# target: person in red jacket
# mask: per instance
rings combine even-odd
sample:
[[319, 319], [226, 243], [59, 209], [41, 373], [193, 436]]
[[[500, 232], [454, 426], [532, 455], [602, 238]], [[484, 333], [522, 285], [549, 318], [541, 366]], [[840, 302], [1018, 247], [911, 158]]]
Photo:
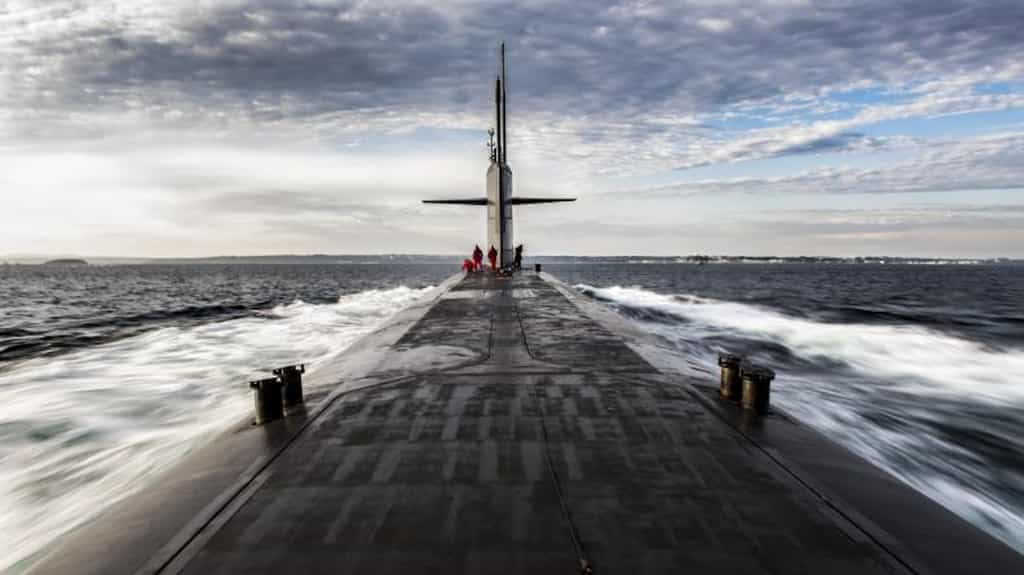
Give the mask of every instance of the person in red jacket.
[[474, 271], [475, 265], [471, 259], [465, 258], [462, 267], [463, 272], [469, 273]]
[[475, 266], [474, 271], [481, 271], [482, 267], [483, 253], [479, 245], [476, 245], [472, 255], [473, 261]]
[[488, 258], [490, 262], [492, 271], [497, 269], [497, 257], [498, 253], [494, 246], [492, 245], [488, 253]]

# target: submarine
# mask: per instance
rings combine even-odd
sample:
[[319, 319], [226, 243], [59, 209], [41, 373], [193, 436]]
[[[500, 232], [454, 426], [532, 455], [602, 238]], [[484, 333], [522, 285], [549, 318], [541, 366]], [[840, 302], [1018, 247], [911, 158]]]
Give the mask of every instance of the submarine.
[[[925, 574], [1024, 573], [1024, 556], [777, 408], [748, 409], [723, 395], [715, 374], [684, 374], [656, 368], [651, 354], [657, 345], [612, 311], [588, 299], [550, 274], [539, 270], [506, 274], [483, 272], [455, 275], [315, 371], [331, 384], [301, 398], [301, 368], [280, 371], [285, 393], [270, 379], [254, 383], [258, 422], [241, 421], [90, 523], [67, 536], [28, 570], [32, 574], [309, 574], [466, 573], [753, 573]], [[488, 207], [488, 243], [500, 248], [501, 268], [511, 258], [513, 205], [572, 199], [516, 198], [507, 156], [504, 71], [495, 81], [497, 141], [492, 145], [485, 198], [427, 201]]]

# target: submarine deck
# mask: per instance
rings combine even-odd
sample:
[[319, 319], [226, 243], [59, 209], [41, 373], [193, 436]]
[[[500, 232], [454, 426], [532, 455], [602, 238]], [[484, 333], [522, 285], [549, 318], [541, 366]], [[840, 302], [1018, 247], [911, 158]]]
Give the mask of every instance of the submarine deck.
[[[921, 547], [930, 543], [928, 526], [909, 541], [895, 542], [885, 528], [837, 505], [783, 463], [779, 454], [758, 444], [757, 433], [730, 421], [739, 415], [709, 395], [662, 374], [543, 275], [522, 273], [509, 280], [473, 273], [443, 292], [395, 339], [361, 386], [339, 389], [315, 408], [243, 483], [231, 483], [208, 518], [185, 529], [145, 563], [96, 558], [96, 572], [213, 574], [218, 573], [580, 573], [582, 561], [596, 572], [860, 573], [957, 572], [956, 565], [922, 563]], [[982, 534], [959, 542], [990, 541], [959, 556], [969, 562], [964, 573], [1017, 557]], [[969, 528], [933, 503], [908, 496], [912, 504], [942, 518], [939, 524], [950, 539]], [[84, 563], [58, 553], [40, 572], [86, 571]], [[430, 354], [458, 349], [454, 361], [431, 363]], [[854, 469], [850, 454], [831, 457], [837, 469]], [[957, 540], [932, 541], [955, 555]], [[422, 362], [412, 373], [403, 367], [411, 357]]]

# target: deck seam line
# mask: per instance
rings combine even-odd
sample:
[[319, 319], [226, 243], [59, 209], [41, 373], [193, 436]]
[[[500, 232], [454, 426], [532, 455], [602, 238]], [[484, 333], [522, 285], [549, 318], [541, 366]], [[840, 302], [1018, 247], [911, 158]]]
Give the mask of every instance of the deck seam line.
[[231, 498], [226, 504], [204, 527], [199, 530], [185, 546], [168, 561], [163, 569], [170, 574], [180, 573], [202, 550], [205, 546], [219, 531], [251, 498], [256, 492], [260, 490], [269, 478], [269, 475], [261, 472], [240, 492]]
[[[592, 565], [587, 558], [570, 510], [556, 469], [552, 459], [548, 432], [545, 421], [546, 413], [542, 412], [538, 418], [540, 422], [544, 443], [545, 457], [550, 479], [555, 489], [569, 536], [578, 560], [581, 572], [585, 574], [592, 572]], [[539, 386], [533, 385], [535, 396], [539, 398]]]
[[521, 338], [525, 349], [530, 358], [536, 361], [542, 361], [534, 355], [529, 343], [518, 303], [516, 305], [516, 317], [519, 325]]

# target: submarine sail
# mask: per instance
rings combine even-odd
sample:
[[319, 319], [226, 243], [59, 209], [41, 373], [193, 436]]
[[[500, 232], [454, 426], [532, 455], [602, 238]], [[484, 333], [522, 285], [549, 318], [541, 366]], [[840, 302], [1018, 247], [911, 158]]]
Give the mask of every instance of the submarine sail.
[[424, 200], [425, 204], [443, 204], [487, 206], [487, 249], [494, 247], [498, 252], [498, 267], [505, 267], [511, 264], [514, 258], [513, 206], [547, 203], [572, 202], [577, 198], [563, 198], [513, 197], [512, 192], [513, 174], [508, 162], [506, 95], [507, 88], [505, 58], [505, 46], [502, 42], [500, 54], [501, 64], [500, 73], [495, 82], [495, 120], [497, 141], [492, 146], [491, 161], [486, 178], [486, 197], [478, 198]]

